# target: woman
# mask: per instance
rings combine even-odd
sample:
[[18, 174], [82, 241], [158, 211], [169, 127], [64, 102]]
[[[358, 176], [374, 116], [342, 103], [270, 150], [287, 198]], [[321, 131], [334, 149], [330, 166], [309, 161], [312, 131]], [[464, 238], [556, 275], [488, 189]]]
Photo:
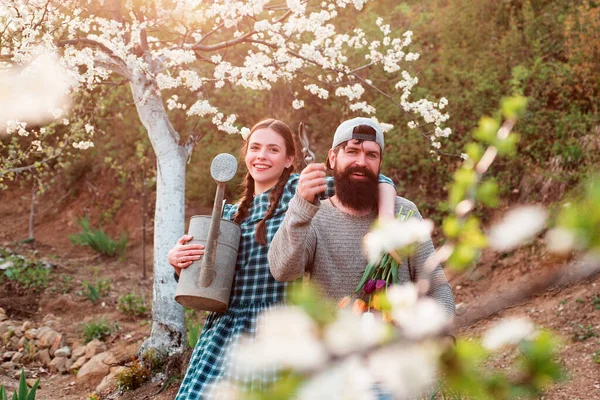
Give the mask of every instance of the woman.
[[[271, 118], [257, 123], [252, 129], [243, 149], [244, 158], [248, 171], [245, 178], [243, 195], [238, 204], [225, 206], [224, 217], [240, 224], [242, 231], [229, 307], [225, 313], [210, 313], [189, 363], [187, 371], [177, 396], [177, 400], [205, 398], [211, 383], [222, 377], [235, 378], [235, 372], [227, 368], [227, 347], [236, 341], [240, 334], [254, 334], [254, 325], [259, 313], [284, 300], [286, 284], [275, 280], [270, 272], [267, 258], [268, 246], [282, 221], [289, 202], [295, 194], [300, 175], [293, 174], [296, 148], [291, 130], [285, 123]], [[199, 258], [204, 252], [204, 246], [196, 244], [185, 244], [193, 238], [185, 234], [168, 254], [169, 263], [174, 267], [177, 274]], [[385, 209], [387, 215], [392, 215], [396, 189], [388, 178], [380, 177], [380, 183], [380, 189], [385, 188], [385, 207], [380, 200], [380, 209]], [[251, 380], [252, 386], [265, 385], [273, 379], [273, 375], [266, 373]], [[323, 166], [323, 189], [327, 183], [327, 195], [333, 195], [333, 183], [331, 178], [325, 178], [325, 171]]]

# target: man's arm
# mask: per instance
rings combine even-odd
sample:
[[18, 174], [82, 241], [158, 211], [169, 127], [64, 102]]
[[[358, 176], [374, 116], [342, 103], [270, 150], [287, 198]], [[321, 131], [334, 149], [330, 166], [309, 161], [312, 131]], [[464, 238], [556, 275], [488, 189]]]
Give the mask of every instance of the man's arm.
[[[448, 317], [451, 318], [455, 316], [455, 305], [454, 298], [451, 287], [440, 264], [436, 265], [431, 271], [426, 270], [425, 265], [429, 257], [435, 253], [435, 250], [431, 238], [419, 244], [416, 251], [408, 258], [408, 262], [411, 278], [414, 282], [425, 280], [429, 282], [429, 287], [427, 295], [432, 298], [443, 307]], [[406, 212], [410, 210], [415, 210], [416, 212], [413, 218], [423, 219], [415, 204], [403, 198], [403, 201], [409, 203]]]
[[318, 210], [320, 206], [310, 203], [297, 193], [291, 200], [286, 214], [282, 223], [271, 242], [268, 254], [268, 259], [271, 273], [276, 280], [282, 282], [295, 280], [303, 276], [306, 268], [313, 258], [316, 245], [316, 236], [311, 226], [312, 219]]

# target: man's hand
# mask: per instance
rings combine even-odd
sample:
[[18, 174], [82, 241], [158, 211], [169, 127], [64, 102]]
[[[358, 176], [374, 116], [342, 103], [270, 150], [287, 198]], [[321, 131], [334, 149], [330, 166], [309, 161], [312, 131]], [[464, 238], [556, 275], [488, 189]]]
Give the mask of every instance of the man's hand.
[[175, 270], [178, 275], [180, 275], [181, 269], [186, 268], [194, 262], [194, 261], [199, 260], [204, 253], [204, 246], [199, 244], [185, 244], [194, 238], [186, 234], [178, 240], [176, 245], [168, 252], [168, 260], [170, 264]]
[[297, 190], [299, 195], [308, 202], [314, 203], [317, 195], [325, 191], [327, 187], [326, 184], [326, 168], [324, 163], [311, 163], [300, 174], [298, 189]]

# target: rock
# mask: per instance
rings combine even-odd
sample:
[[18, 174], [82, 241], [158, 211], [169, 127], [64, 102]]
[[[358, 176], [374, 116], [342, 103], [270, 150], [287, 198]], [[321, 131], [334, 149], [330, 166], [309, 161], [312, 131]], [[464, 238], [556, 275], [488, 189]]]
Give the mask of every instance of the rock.
[[[33, 387], [38, 380], [39, 379], [35, 379], [31, 378], [32, 379], [26, 379], [26, 382], [27, 384], [30, 388]], [[41, 385], [38, 385], [38, 389], [40, 386]]]
[[4, 333], [3, 333], [1, 338], [3, 343], [7, 343], [13, 337], [14, 333], [13, 329], [9, 326]]
[[58, 349], [54, 352], [54, 357], [62, 357], [69, 358], [71, 355], [71, 350], [69, 346], [65, 346]]
[[62, 335], [59, 335], [59, 338], [54, 342], [50, 348], [50, 354], [53, 358], [55, 356], [55, 352], [60, 348], [64, 345], [63, 344]]
[[86, 351], [86, 347], [81, 345], [75, 346], [72, 352], [71, 359], [76, 360], [85, 355]]
[[66, 373], [68, 368], [66, 364], [67, 364], [68, 358], [66, 357], [56, 357], [50, 362], [49, 367], [51, 372]]
[[97, 386], [108, 373], [109, 373], [110, 369], [108, 365], [104, 364], [104, 361], [111, 355], [107, 352], [103, 352], [94, 356], [80, 368], [77, 374], [77, 378], [79, 382], [85, 385], [93, 386]]
[[50, 354], [48, 349], [41, 349], [35, 356], [35, 360], [40, 361], [44, 366], [48, 366], [50, 364], [51, 360]]
[[461, 303], [456, 304], [455, 309], [455, 314], [458, 316], [460, 316], [464, 314], [467, 309], [467, 305], [466, 304], [461, 302]]
[[21, 327], [21, 328], [23, 332], [27, 332], [28, 330], [33, 328], [34, 326], [33, 322], [31, 321], [24, 321]]
[[1, 307], [0, 308], [0, 314], [5, 315], [6, 314], [5, 310]]
[[8, 318], [4, 312], [0, 313], [0, 322], [3, 321], [9, 320], [8, 319]]
[[81, 356], [70, 366], [68, 367], [68, 371], [71, 372], [75, 372], [75, 371], [80, 369], [87, 361], [87, 359], [85, 356]]
[[35, 332], [35, 339], [39, 339], [46, 334], [51, 331], [55, 331], [53, 329], [47, 326], [40, 326]]
[[26, 330], [23, 336], [29, 340], [35, 340], [37, 337], [38, 330], [34, 328], [29, 328], [31, 329]]
[[95, 391], [99, 393], [109, 389], [113, 389], [117, 385], [116, 378], [117, 375], [127, 368], [123, 366], [119, 366], [110, 368], [110, 373], [104, 377], [101, 383], [96, 387]]
[[2, 360], [4, 361], [8, 361], [12, 360], [12, 357], [18, 352], [14, 351], [6, 351], [2, 356]]
[[43, 322], [54, 321], [59, 321], [60, 319], [61, 318], [57, 318], [54, 314], [50, 313], [49, 313], [45, 315], [43, 319]]
[[62, 342], [62, 335], [51, 328], [47, 328], [50, 330], [45, 331], [40, 335], [39, 330], [37, 335], [38, 339], [36, 342], [40, 348], [50, 348], [51, 355], [59, 348]]
[[10, 350], [18, 350], [18, 346], [20, 339], [15, 336], [11, 336], [10, 340], [7, 347]]
[[87, 344], [85, 354], [88, 359], [90, 359], [97, 354], [105, 352], [107, 349], [106, 344], [97, 339], [94, 339]]
[[23, 337], [23, 331], [20, 326], [18, 328], [17, 326], [15, 330], [14, 331], [14, 335], [19, 338]]
[[4, 260], [4, 261], [0, 263], [0, 270], [5, 270], [14, 266], [14, 263], [10, 260]]
[[18, 343], [17, 345], [17, 349], [20, 350], [24, 348], [26, 343], [28, 343], [29, 342], [25, 336], [21, 338], [20, 338]]
[[0, 368], [5, 369], [3, 370], [9, 371], [15, 369], [17, 366], [17, 364], [11, 361], [7, 362], [5, 362], [0, 365]]
[[13, 362], [18, 362], [24, 358], [24, 354], [21, 352], [16, 352], [13, 356], [11, 360]]

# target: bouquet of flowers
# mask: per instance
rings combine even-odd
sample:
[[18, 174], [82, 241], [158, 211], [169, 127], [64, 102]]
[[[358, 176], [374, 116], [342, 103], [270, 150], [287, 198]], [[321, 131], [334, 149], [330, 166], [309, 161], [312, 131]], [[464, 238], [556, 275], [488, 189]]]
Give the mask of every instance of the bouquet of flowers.
[[390, 285], [400, 283], [399, 276], [399, 268], [403, 259], [414, 253], [420, 243], [430, 238], [430, 234], [433, 228], [433, 223], [429, 220], [423, 220], [414, 209], [404, 213], [402, 207], [396, 219], [385, 221], [378, 221], [371, 232], [364, 237], [364, 244], [369, 260], [362, 277], [354, 292], [355, 295], [363, 292], [369, 296], [369, 303], [360, 300], [354, 304], [354, 311], [363, 311], [372, 307], [373, 295], [378, 291], [385, 289]]

